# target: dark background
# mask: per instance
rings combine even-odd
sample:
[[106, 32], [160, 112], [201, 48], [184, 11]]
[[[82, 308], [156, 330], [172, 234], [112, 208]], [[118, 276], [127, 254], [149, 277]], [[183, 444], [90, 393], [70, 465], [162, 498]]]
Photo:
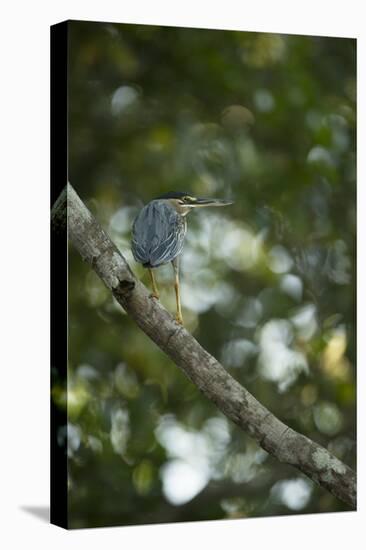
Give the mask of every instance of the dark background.
[[[153, 197], [169, 190], [183, 190], [190, 194], [234, 198], [235, 204], [224, 209], [195, 211], [189, 215], [187, 238], [182, 260], [182, 295], [185, 324], [201, 344], [224, 364], [228, 371], [284, 422], [323, 445], [354, 469], [355, 463], [355, 331], [356, 41], [345, 39], [98, 23], [70, 22], [69, 27], [69, 180], [143, 280], [148, 285], [148, 274], [134, 262], [130, 249], [130, 227], [139, 208]], [[349, 508], [295, 470], [272, 459], [213, 406], [126, 316], [97, 277], [70, 246], [69, 255], [69, 383], [68, 388], [69, 526], [82, 527], [339, 511]], [[157, 271], [162, 303], [173, 313], [175, 307], [172, 266], [164, 266]], [[62, 387], [54, 386], [53, 399], [61, 406], [66, 401]]]

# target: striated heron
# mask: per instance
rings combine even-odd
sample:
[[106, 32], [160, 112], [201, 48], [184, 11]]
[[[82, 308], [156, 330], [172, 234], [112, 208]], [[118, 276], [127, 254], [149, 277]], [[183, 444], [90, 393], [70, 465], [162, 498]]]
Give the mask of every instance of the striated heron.
[[171, 262], [174, 268], [176, 304], [177, 309], [176, 318], [178, 323], [183, 324], [180, 297], [179, 274], [179, 255], [181, 254], [187, 229], [186, 216], [193, 208], [216, 207], [229, 205], [233, 202], [225, 200], [195, 197], [183, 192], [170, 192], [156, 198], [148, 203], [138, 214], [134, 221], [132, 231], [132, 250], [135, 260], [149, 270], [153, 291], [152, 296], [158, 299], [159, 294], [153, 271], [153, 269]]

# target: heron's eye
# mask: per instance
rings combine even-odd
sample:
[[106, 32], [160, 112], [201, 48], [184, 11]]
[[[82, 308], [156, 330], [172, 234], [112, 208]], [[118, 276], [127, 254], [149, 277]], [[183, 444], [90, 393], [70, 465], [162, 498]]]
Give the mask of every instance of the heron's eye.
[[183, 199], [184, 202], [190, 203], [195, 202], [196, 199], [193, 197], [189, 196], [185, 196]]

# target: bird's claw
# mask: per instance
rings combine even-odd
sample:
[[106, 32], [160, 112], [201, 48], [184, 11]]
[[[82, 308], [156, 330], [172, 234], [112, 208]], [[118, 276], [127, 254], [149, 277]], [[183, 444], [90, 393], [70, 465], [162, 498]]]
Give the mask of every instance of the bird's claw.
[[155, 298], [153, 299], [159, 300], [160, 296], [159, 294], [153, 292], [153, 293], [150, 294], [150, 298]]
[[176, 314], [175, 319], [177, 323], [183, 326], [184, 324], [182, 316], [178, 314]]

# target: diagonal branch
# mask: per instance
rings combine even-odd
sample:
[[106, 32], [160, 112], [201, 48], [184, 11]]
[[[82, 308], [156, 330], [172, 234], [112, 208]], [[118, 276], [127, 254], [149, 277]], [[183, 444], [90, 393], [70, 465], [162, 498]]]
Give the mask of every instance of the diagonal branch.
[[68, 228], [69, 238], [82, 257], [96, 272], [120, 304], [146, 335], [158, 345], [199, 389], [209, 399], [230, 419], [257, 441], [260, 446], [280, 461], [294, 466], [352, 508], [356, 508], [356, 475], [350, 468], [318, 444], [287, 426], [271, 413], [228, 373], [222, 365], [204, 349], [187, 330], [178, 324], [159, 302], [151, 298], [147, 289], [134, 275], [123, 256], [81, 200], [69, 183], [67, 191], [57, 205], [56, 212], [51, 216], [59, 218], [60, 209], [64, 208], [67, 199]]

